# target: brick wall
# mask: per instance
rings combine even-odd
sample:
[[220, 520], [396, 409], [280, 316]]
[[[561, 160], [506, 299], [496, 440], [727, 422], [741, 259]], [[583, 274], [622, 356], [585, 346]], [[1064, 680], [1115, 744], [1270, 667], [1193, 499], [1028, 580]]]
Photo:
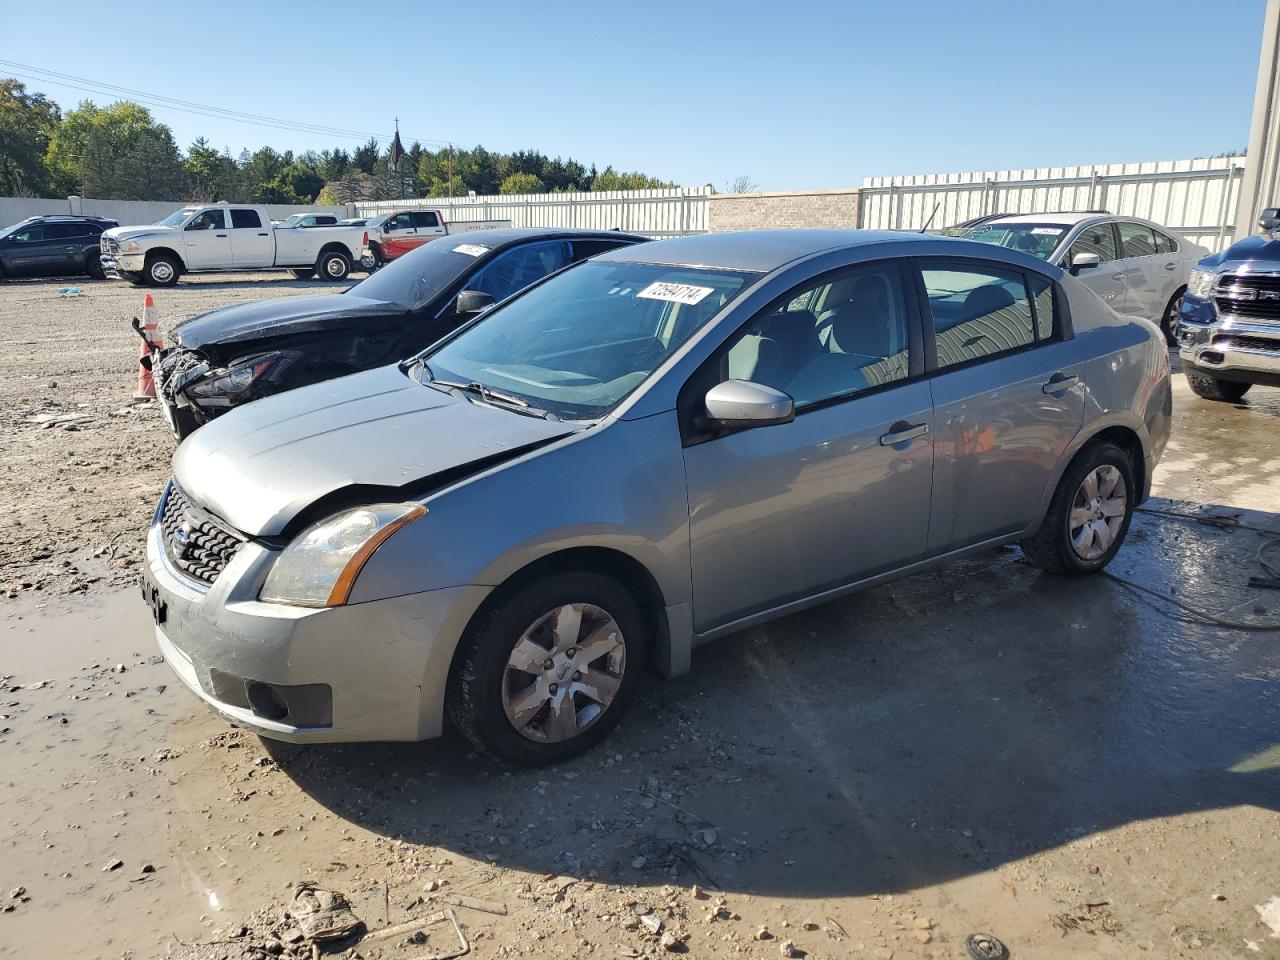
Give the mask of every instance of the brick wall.
[[778, 193], [718, 194], [708, 196], [708, 232], [719, 232], [735, 230], [779, 228], [856, 228], [858, 224], [858, 189]]

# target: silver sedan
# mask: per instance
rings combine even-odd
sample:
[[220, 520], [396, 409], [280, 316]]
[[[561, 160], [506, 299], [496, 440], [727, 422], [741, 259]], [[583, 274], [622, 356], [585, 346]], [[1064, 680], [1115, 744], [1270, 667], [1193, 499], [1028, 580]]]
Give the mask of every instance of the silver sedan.
[[623, 716], [646, 663], [666, 677], [686, 672], [697, 644], [997, 544], [1020, 543], [1030, 561], [1053, 573], [1072, 577], [1101, 571], [1117, 552], [1168, 439], [1171, 405], [1168, 357], [1154, 323], [1116, 314], [1077, 279], [1037, 258], [982, 243], [902, 233], [783, 231], [684, 237], [610, 252], [541, 282], [407, 362], [275, 396], [231, 412], [184, 441], [150, 531], [145, 587], [162, 653], [191, 691], [234, 721], [269, 737], [294, 741], [413, 740], [441, 735], [447, 718], [480, 748], [508, 761], [545, 764], [579, 753], [601, 739]]

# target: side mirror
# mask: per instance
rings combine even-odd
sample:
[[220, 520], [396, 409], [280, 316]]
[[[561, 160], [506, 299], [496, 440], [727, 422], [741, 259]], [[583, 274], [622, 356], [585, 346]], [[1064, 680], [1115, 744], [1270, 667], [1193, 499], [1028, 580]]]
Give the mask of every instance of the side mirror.
[[1102, 262], [1100, 255], [1095, 253], [1086, 253], [1082, 252], [1074, 255], [1071, 262], [1069, 271], [1073, 276], [1078, 274], [1080, 270], [1099, 267]]
[[477, 314], [489, 309], [495, 302], [493, 297], [489, 294], [474, 290], [463, 290], [457, 297], [455, 308], [455, 313], [460, 316]]
[[792, 421], [795, 415], [794, 402], [790, 396], [769, 386], [745, 380], [729, 380], [718, 384], [709, 390], [705, 398], [707, 416], [718, 427], [732, 429], [740, 429], [786, 423]]
[[1258, 223], [1264, 232], [1270, 232], [1280, 229], [1280, 208], [1266, 208], [1261, 213], [1259, 217]]

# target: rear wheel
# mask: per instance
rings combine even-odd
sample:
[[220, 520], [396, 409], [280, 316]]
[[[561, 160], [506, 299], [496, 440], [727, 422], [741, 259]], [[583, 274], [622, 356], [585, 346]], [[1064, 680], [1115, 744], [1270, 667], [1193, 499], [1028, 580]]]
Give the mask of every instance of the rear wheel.
[[1186, 288], [1182, 287], [1176, 291], [1167, 306], [1161, 321], [1160, 325], [1169, 346], [1177, 345], [1178, 320], [1179, 316], [1178, 307]]
[[289, 273], [294, 279], [301, 280], [311, 279], [315, 274], [314, 268], [302, 268], [298, 269], [289, 269]]
[[180, 266], [177, 260], [172, 255], [160, 253], [149, 258], [144, 268], [143, 277], [148, 286], [172, 286], [177, 283], [180, 273]]
[[1194, 393], [1203, 398], [1216, 401], [1235, 402], [1240, 401], [1250, 389], [1252, 383], [1222, 380], [1187, 368], [1185, 374], [1189, 385]]
[[94, 279], [105, 279], [105, 273], [101, 265], [100, 255], [97, 251], [93, 251], [86, 256], [84, 271], [88, 276]]
[[1127, 534], [1138, 491], [1130, 458], [1125, 451], [1111, 443], [1095, 442], [1085, 447], [1072, 462], [1062, 477], [1039, 531], [1021, 544], [1025, 555], [1035, 565], [1049, 572], [1068, 577], [1082, 576], [1101, 571], [1115, 555]]
[[142, 273], [135, 271], [119, 271], [120, 275], [129, 283], [134, 286], [140, 286], [144, 285], [144, 279]]
[[645, 621], [631, 593], [611, 577], [588, 571], [566, 571], [531, 580], [485, 611], [469, 628], [450, 679], [446, 705], [451, 721], [477, 748], [500, 759], [526, 766], [556, 763], [582, 753], [603, 739], [621, 719], [639, 684], [644, 647]]
[[333, 281], [341, 281], [346, 279], [351, 270], [351, 260], [344, 254], [337, 251], [329, 251], [321, 254], [317, 262], [315, 269], [322, 279]]

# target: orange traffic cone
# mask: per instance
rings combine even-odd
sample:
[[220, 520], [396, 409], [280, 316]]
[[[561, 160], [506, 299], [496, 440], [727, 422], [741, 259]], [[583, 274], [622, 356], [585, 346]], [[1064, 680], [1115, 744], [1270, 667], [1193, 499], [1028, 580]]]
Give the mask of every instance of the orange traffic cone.
[[[140, 358], [145, 359], [150, 356], [152, 349], [159, 349], [164, 346], [157, 333], [158, 322], [153, 296], [149, 293], [145, 295], [141, 328], [142, 340], [140, 348]], [[149, 363], [139, 363], [137, 388], [133, 399], [156, 398], [154, 376]]]

